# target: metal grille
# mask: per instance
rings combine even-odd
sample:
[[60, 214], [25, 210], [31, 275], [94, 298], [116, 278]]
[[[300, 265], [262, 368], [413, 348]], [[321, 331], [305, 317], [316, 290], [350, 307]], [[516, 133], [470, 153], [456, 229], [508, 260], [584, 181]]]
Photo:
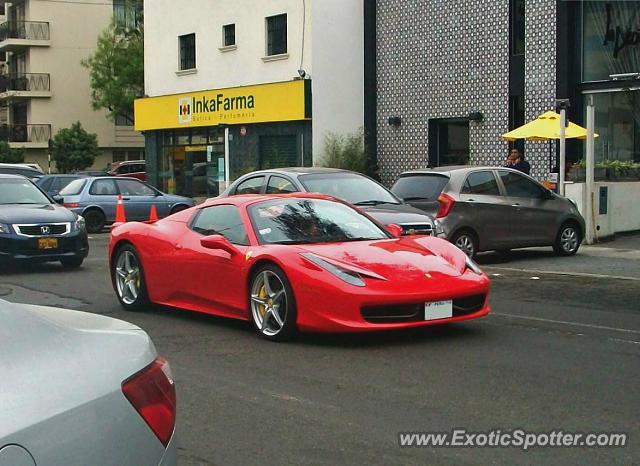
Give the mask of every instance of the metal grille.
[[[386, 305], [382, 306], [369, 306], [362, 308], [361, 313], [365, 320], [372, 323], [388, 323], [415, 322], [424, 320], [424, 302], [412, 304]], [[486, 298], [484, 294], [467, 297], [454, 299], [453, 304], [452, 317], [458, 317], [474, 313], [482, 309]]]
[[433, 228], [431, 224], [400, 224], [403, 230], [403, 235], [433, 235]]
[[70, 228], [70, 223], [62, 223], [60, 224], [49, 224], [27, 225], [15, 225], [16, 230], [19, 234], [27, 236], [39, 236], [60, 235], [68, 233]]

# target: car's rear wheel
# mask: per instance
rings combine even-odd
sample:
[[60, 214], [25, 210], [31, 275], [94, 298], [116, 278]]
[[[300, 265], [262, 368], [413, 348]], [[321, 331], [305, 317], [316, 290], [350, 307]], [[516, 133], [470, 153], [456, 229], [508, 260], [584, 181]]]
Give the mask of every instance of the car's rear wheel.
[[251, 319], [255, 329], [263, 337], [272, 341], [284, 341], [291, 338], [296, 332], [296, 307], [291, 286], [282, 269], [274, 265], [266, 265], [258, 270], [253, 276], [250, 288], [250, 303]]
[[74, 269], [79, 268], [82, 264], [85, 258], [81, 257], [72, 257], [70, 258], [65, 258], [61, 259], [61, 263], [64, 268], [67, 269]]
[[452, 237], [451, 242], [465, 253], [469, 257], [474, 258], [478, 251], [478, 242], [477, 238], [474, 233], [467, 229], [456, 232]]
[[119, 248], [112, 262], [112, 268], [111, 273], [114, 286], [118, 299], [123, 307], [129, 311], [139, 311], [149, 304], [142, 265], [138, 254], [133, 246], [128, 244]]
[[553, 248], [556, 254], [562, 256], [568, 256], [575, 255], [579, 248], [581, 241], [581, 233], [576, 224], [568, 222], [562, 225], [559, 230]]
[[87, 231], [90, 233], [98, 233], [102, 231], [106, 224], [106, 217], [102, 211], [94, 209], [92, 209], [85, 212], [83, 216], [85, 220]]

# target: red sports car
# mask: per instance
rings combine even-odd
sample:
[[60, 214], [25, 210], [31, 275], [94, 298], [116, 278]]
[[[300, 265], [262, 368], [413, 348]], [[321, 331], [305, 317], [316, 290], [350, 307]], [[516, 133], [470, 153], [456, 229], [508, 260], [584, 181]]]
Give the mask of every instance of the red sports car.
[[364, 213], [343, 202], [324, 195], [295, 193], [287, 195], [250, 195], [215, 199], [153, 223], [125, 223], [112, 229], [110, 245], [110, 270], [115, 291], [124, 309], [137, 310], [150, 302], [251, 321], [260, 335], [272, 340], [284, 340], [297, 331], [341, 332], [385, 330], [455, 322], [481, 317], [488, 313], [489, 278], [463, 252], [444, 240], [428, 236], [399, 237], [401, 227], [390, 226], [388, 231]]

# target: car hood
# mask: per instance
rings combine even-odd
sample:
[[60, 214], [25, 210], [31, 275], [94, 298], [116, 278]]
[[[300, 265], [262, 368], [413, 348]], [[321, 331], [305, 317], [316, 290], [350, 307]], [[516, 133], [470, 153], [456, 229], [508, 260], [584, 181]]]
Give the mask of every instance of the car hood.
[[359, 207], [381, 223], [387, 225], [392, 223], [399, 224], [427, 224], [434, 225], [433, 218], [417, 208], [404, 204], [383, 204], [376, 206], [357, 206]]
[[460, 276], [465, 270], [465, 259], [464, 254], [449, 243], [438, 238], [426, 237], [417, 238], [409, 237], [404, 237], [397, 239], [366, 241], [357, 241], [346, 243], [316, 244], [299, 246], [303, 253], [312, 253], [337, 266], [342, 267], [362, 275], [385, 280], [413, 282], [422, 280], [427, 273], [433, 275], [435, 279], [439, 276], [456, 277]]
[[56, 204], [34, 204], [32, 205], [0, 205], [0, 223], [6, 223], [10, 224], [21, 223], [54, 223], [69, 222], [75, 220], [75, 215], [70, 211], [64, 207]]

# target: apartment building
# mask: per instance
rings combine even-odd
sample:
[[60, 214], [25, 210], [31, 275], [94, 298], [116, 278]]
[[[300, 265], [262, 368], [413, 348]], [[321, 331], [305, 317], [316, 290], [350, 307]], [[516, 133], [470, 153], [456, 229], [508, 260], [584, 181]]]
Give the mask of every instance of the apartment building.
[[363, 0], [271, 0], [267, 2], [251, 0], [193, 0], [181, 3], [177, 10], [175, 0], [146, 0], [144, 4], [145, 36], [145, 97], [135, 102], [135, 128], [144, 132], [146, 141], [147, 177], [150, 182], [163, 190], [194, 196], [216, 195], [231, 180], [248, 171], [275, 166], [307, 166], [321, 162], [327, 133], [347, 134], [358, 131], [364, 124], [364, 103]]
[[39, 163], [46, 171], [48, 164], [48, 141], [59, 129], [69, 127], [78, 120], [88, 132], [97, 134], [101, 154], [95, 161], [94, 168], [104, 168], [109, 162], [142, 158], [144, 154], [144, 139], [140, 133], [135, 132], [130, 121], [120, 118], [114, 122], [108, 119], [106, 110], [93, 111], [90, 101], [89, 71], [81, 65], [81, 60], [91, 55], [95, 50], [98, 36], [109, 24], [113, 15], [124, 16], [124, 0], [66, 0], [62, 2], [34, 0], [16, 0], [10, 3], [2, 2], [0, 9], [2, 23], [0, 27], [0, 108], [0, 140], [8, 141], [12, 147], [25, 149], [27, 162]]

